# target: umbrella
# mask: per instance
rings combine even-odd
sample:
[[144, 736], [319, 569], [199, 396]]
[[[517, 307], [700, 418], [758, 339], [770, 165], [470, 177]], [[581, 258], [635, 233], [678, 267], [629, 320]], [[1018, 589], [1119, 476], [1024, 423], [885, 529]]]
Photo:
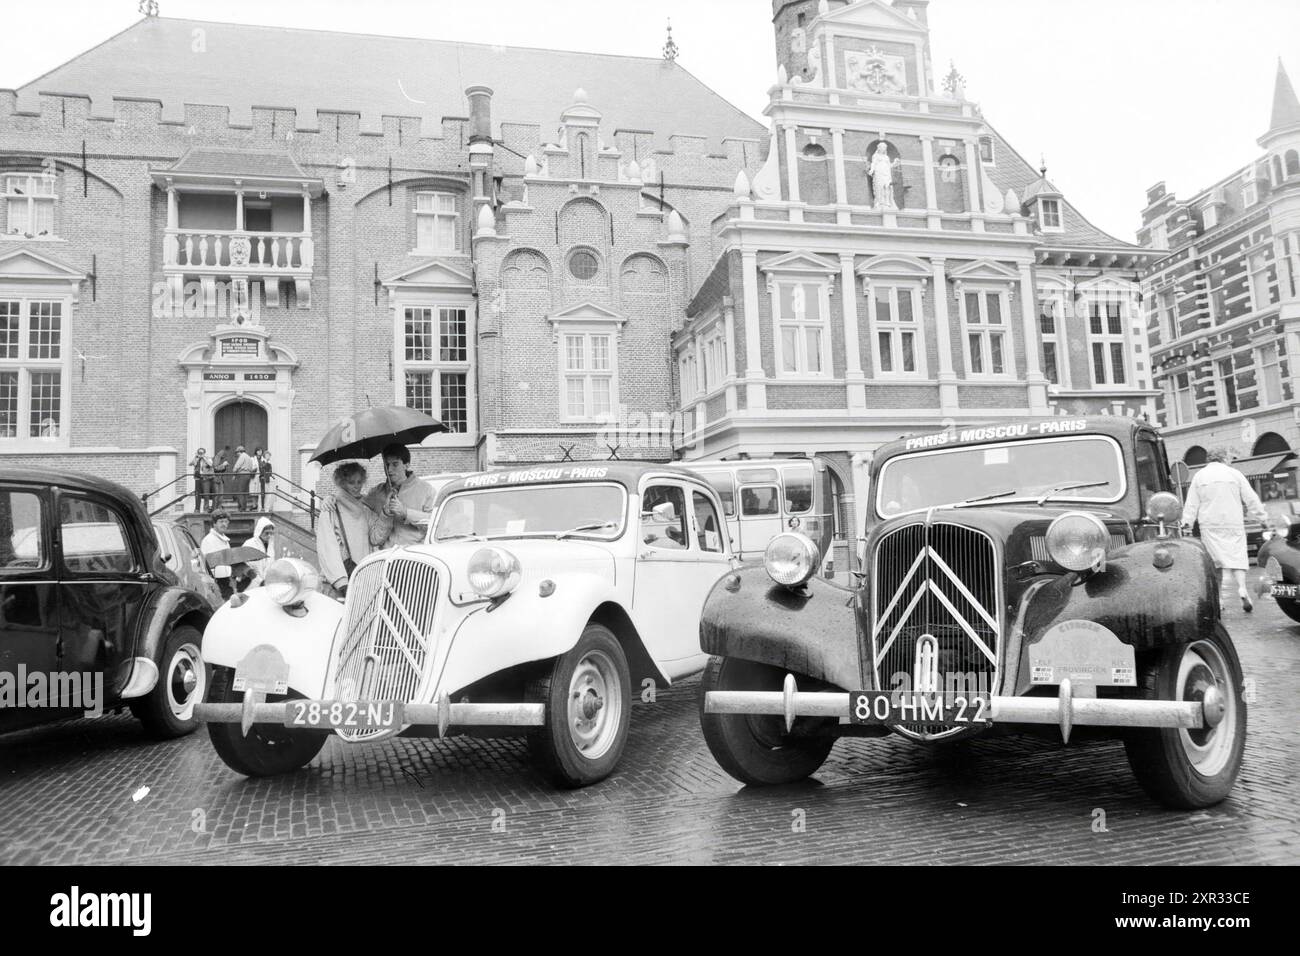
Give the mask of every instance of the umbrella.
[[237, 564], [267, 559], [267, 554], [256, 548], [245, 546], [240, 546], [216, 551], [205, 555], [205, 562], [210, 569], [220, 566], [231, 566]]
[[446, 426], [438, 420], [420, 411], [406, 407], [389, 405], [380, 407], [367, 408], [339, 421], [326, 433], [310, 460], [325, 464], [347, 459], [369, 459], [379, 454], [386, 445], [393, 443], [406, 445], [418, 443], [429, 435], [446, 430]]

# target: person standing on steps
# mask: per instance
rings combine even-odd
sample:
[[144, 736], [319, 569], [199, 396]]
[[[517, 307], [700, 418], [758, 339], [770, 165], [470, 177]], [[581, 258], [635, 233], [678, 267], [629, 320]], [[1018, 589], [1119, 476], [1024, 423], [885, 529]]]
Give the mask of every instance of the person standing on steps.
[[254, 458], [248, 454], [244, 446], [240, 445], [236, 449], [236, 459], [232, 470], [235, 476], [235, 492], [239, 497], [239, 507], [241, 511], [253, 511], [254, 497], [250, 492], [251, 479], [258, 471], [258, 465]]

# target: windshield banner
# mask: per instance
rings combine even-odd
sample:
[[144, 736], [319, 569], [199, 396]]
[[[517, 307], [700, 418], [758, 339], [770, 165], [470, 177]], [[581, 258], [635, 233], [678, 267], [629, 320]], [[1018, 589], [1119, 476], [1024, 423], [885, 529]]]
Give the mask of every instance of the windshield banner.
[[1035, 423], [1020, 423], [953, 430], [907, 439], [904, 450], [926, 449], [961, 443], [1036, 436], [1063, 434], [1087, 430], [1087, 419], [1066, 419], [1054, 418]]

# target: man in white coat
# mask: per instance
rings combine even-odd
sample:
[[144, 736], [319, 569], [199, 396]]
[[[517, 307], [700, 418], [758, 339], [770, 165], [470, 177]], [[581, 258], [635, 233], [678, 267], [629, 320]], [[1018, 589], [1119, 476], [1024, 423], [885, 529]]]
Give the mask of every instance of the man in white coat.
[[1198, 521], [1201, 540], [1215, 564], [1222, 572], [1223, 586], [1234, 580], [1245, 611], [1253, 611], [1253, 605], [1246, 587], [1245, 573], [1248, 566], [1247, 547], [1243, 514], [1247, 513], [1265, 525], [1265, 538], [1270, 537], [1269, 517], [1260, 500], [1243, 474], [1228, 463], [1230, 457], [1225, 449], [1215, 449], [1208, 454], [1208, 463], [1192, 478], [1183, 512], [1182, 521], [1187, 527]]

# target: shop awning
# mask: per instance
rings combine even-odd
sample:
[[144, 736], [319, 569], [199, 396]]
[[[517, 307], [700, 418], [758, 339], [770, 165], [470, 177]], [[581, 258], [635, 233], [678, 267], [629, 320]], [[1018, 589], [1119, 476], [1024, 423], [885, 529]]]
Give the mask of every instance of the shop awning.
[[1233, 466], [1250, 478], [1257, 478], [1286, 477], [1286, 473], [1300, 467], [1300, 462], [1296, 462], [1297, 454], [1293, 452], [1288, 452], [1280, 455], [1276, 453], [1233, 461]]

